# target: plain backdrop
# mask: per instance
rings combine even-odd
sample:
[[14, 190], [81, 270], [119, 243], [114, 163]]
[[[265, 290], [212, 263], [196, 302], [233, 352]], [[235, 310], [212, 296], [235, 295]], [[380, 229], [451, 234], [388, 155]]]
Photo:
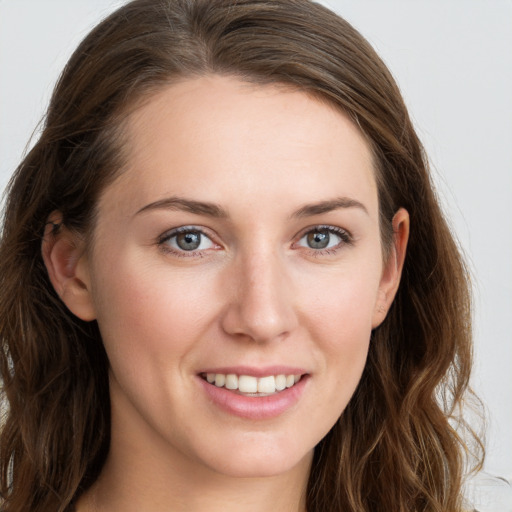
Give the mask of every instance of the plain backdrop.
[[[440, 196], [474, 274], [476, 362], [473, 385], [488, 407], [488, 454], [485, 470], [511, 478], [512, 474], [512, 339], [510, 324], [512, 313], [512, 0], [328, 0], [322, 2], [335, 10], [353, 24], [376, 48], [398, 81], [418, 131], [427, 149]], [[4, 189], [47, 105], [53, 85], [70, 54], [95, 23], [124, 2], [109, 0], [0, 0], [0, 188]]]

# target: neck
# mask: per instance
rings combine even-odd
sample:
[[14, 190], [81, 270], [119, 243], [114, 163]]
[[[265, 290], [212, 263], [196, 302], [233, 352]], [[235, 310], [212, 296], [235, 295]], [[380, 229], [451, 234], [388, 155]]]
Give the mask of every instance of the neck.
[[[178, 472], [172, 464], [166, 466], [154, 460], [147, 460], [116, 461], [112, 455], [108, 460], [100, 477], [79, 503], [78, 512], [111, 512], [115, 511], [132, 512], [143, 510], [149, 512], [185, 511], [190, 512], [227, 512], [243, 510], [247, 512], [268, 512], [268, 510], [278, 510], [282, 512], [306, 512], [305, 491], [307, 484], [308, 471], [297, 468], [283, 475], [259, 478], [242, 478], [230, 477], [207, 470], [191, 472], [185, 464]], [[306, 460], [303, 466], [309, 469], [310, 461]]]
[[129, 428], [121, 428], [114, 415], [112, 419], [112, 436], [109, 455], [98, 480], [79, 500], [76, 512], [134, 512], [142, 510], [149, 512], [185, 511], [190, 512], [227, 512], [243, 510], [247, 512], [267, 512], [274, 509], [283, 512], [306, 512], [305, 493], [312, 460], [312, 452], [296, 465], [284, 473], [269, 476], [245, 477], [227, 475], [206, 466], [177, 450], [160, 438], [144, 435], [149, 432], [134, 432], [133, 421]]

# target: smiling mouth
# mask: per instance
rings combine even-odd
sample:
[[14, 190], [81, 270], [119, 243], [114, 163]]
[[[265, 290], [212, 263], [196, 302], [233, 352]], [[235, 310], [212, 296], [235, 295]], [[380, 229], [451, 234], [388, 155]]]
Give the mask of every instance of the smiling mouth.
[[237, 394], [246, 396], [259, 397], [273, 395], [292, 387], [301, 380], [303, 376], [299, 374], [291, 374], [287, 375], [283, 374], [265, 376], [260, 378], [248, 375], [225, 374], [219, 373], [204, 373], [199, 376], [210, 384], [220, 388], [224, 388]]

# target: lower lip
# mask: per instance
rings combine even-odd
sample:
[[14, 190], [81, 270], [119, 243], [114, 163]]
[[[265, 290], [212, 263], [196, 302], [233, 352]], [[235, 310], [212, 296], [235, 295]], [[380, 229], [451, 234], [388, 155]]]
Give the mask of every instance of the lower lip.
[[198, 376], [199, 381], [210, 400], [224, 411], [236, 416], [253, 420], [274, 418], [282, 414], [293, 407], [299, 400], [303, 393], [309, 376], [305, 375], [293, 386], [275, 394], [267, 396], [256, 397], [237, 394], [222, 387], [217, 387]]

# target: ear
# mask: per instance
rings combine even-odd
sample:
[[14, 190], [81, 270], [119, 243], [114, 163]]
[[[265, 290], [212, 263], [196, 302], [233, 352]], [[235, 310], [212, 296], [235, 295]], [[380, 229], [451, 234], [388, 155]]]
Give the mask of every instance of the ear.
[[61, 212], [53, 212], [48, 218], [42, 243], [42, 257], [48, 272], [49, 278], [55, 290], [71, 312], [84, 321], [90, 321], [96, 318], [91, 294], [89, 272], [84, 240], [80, 235], [70, 230], [63, 225]]
[[372, 321], [372, 328], [378, 327], [384, 320], [397, 292], [401, 276], [406, 254], [406, 249], [409, 236], [410, 221], [408, 212], [401, 207], [394, 216], [392, 221], [393, 233], [393, 243], [383, 268], [378, 294]]

